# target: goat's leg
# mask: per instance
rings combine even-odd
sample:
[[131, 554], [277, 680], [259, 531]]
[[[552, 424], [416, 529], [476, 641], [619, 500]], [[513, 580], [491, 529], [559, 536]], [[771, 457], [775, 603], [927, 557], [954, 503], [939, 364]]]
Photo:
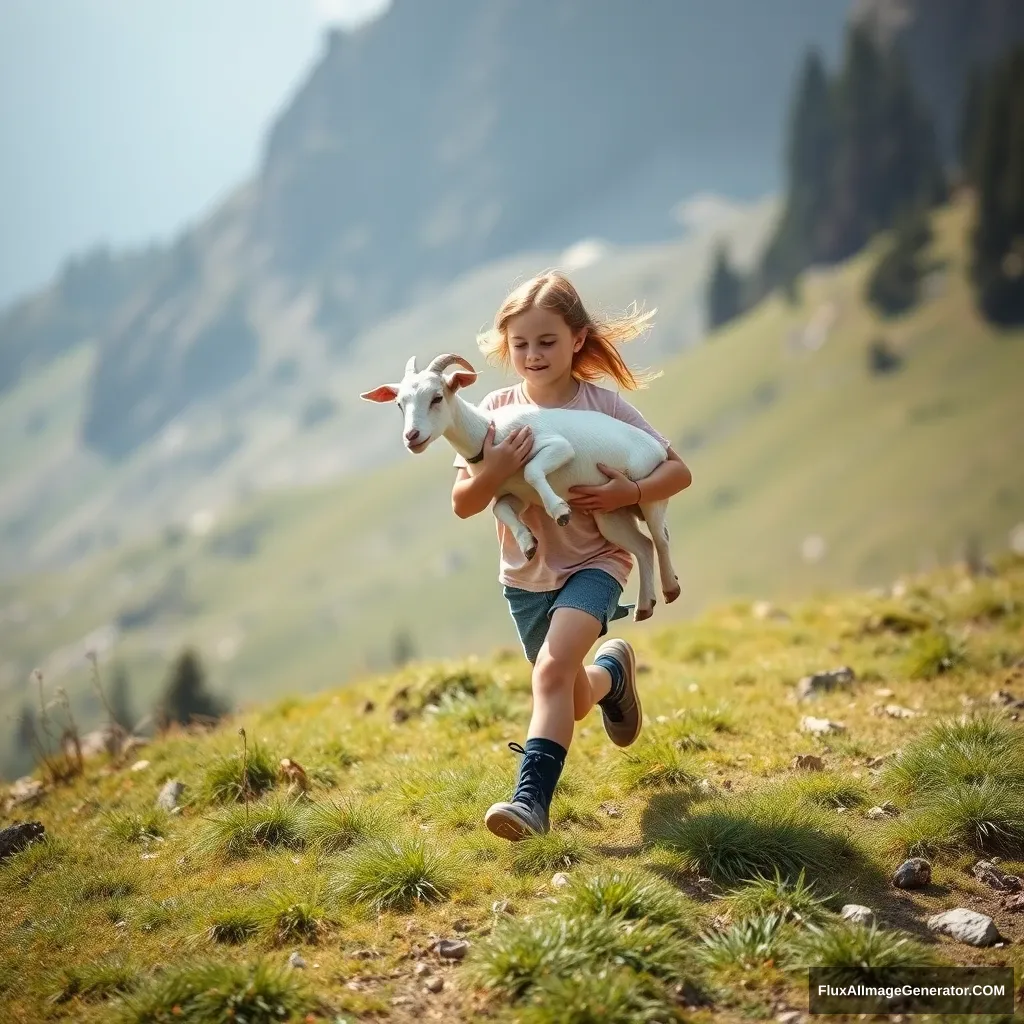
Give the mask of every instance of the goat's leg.
[[537, 492], [547, 513], [561, 526], [567, 525], [571, 516], [571, 510], [569, 504], [555, 493], [547, 479], [547, 475], [567, 464], [576, 454], [569, 441], [559, 435], [545, 440], [542, 448], [536, 449], [523, 469], [524, 480]]
[[527, 526], [518, 518], [527, 504], [513, 494], [505, 494], [497, 499], [492, 508], [494, 516], [511, 530], [514, 537], [522, 552], [528, 561], [535, 557], [537, 549], [537, 540]]
[[657, 555], [662, 590], [667, 603], [671, 603], [679, 597], [681, 590], [676, 573], [672, 565], [669, 543], [670, 538], [666, 520], [668, 505], [668, 500], [645, 503], [639, 507], [647, 524]]
[[606, 539], [631, 553], [636, 559], [639, 575], [639, 594], [634, 620], [640, 621], [651, 617], [656, 601], [654, 581], [654, 543], [640, 529], [635, 515], [630, 509], [621, 509], [608, 513], [595, 513], [594, 518], [600, 532]]

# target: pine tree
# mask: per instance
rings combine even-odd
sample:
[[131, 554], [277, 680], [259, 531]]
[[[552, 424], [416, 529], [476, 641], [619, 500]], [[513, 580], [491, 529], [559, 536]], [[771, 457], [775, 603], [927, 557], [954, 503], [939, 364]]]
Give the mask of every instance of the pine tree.
[[121, 664], [114, 668], [109, 701], [110, 709], [115, 723], [127, 732], [131, 733], [136, 723], [136, 718], [131, 705], [130, 684], [127, 672]]
[[973, 233], [971, 275], [976, 291], [976, 298], [983, 315], [993, 322], [1005, 325], [1024, 323], [1024, 47], [1019, 47], [994, 69], [984, 92], [984, 102], [976, 139], [973, 163], [978, 200], [977, 222]]
[[184, 649], [172, 665], [166, 685], [157, 709], [157, 719], [163, 728], [173, 723], [188, 724], [194, 716], [206, 718], [220, 718], [226, 710], [222, 703], [208, 690], [205, 673], [198, 655], [193, 649]]
[[918, 300], [921, 275], [921, 250], [933, 237], [926, 210], [918, 207], [903, 214], [898, 221], [893, 239], [879, 260], [867, 283], [866, 297], [883, 315], [890, 316], [902, 313], [914, 306]]
[[707, 287], [707, 321], [709, 330], [714, 330], [735, 318], [742, 310], [742, 280], [731, 264], [726, 243], [719, 243], [716, 247], [713, 266]]
[[973, 183], [975, 179], [975, 165], [976, 147], [979, 134], [979, 126], [983, 115], [985, 96], [985, 79], [980, 67], [974, 67], [969, 76], [962, 103], [957, 136], [957, 152], [960, 175], [965, 181]]

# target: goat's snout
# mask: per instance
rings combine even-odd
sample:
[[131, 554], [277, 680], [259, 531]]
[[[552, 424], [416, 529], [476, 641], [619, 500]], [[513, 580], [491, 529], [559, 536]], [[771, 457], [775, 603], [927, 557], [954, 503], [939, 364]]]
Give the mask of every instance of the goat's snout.
[[420, 436], [419, 430], [414, 428], [406, 431], [405, 430], [404, 437], [407, 443], [412, 444], [416, 443]]

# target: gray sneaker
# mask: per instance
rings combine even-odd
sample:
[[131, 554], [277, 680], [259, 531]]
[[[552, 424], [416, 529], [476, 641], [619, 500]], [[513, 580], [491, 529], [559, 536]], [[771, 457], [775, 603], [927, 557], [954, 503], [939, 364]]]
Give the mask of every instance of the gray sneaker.
[[486, 813], [484, 820], [488, 829], [497, 836], [513, 841], [517, 841], [533, 835], [540, 835], [548, 833], [550, 829], [549, 816], [540, 804], [528, 804], [520, 802], [499, 802], [491, 806]]
[[610, 707], [600, 704], [605, 731], [611, 740], [620, 747], [628, 747], [638, 738], [642, 725], [642, 709], [635, 681], [636, 673], [634, 652], [630, 644], [620, 639], [611, 639], [600, 646], [594, 658], [604, 655], [609, 655], [623, 667], [624, 687], [622, 698]]

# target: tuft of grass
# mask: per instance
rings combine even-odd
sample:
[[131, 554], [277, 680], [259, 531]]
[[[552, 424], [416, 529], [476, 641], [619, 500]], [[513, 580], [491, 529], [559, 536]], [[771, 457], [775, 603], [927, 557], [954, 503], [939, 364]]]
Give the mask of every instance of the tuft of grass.
[[232, 906], [215, 913], [206, 935], [210, 940], [217, 943], [234, 945], [241, 944], [258, 934], [261, 926], [260, 918], [256, 911], [250, 908]]
[[121, 1017], [122, 1024], [169, 1024], [173, 1021], [187, 1021], [191, 1024], [221, 1024], [225, 1021], [243, 1021], [247, 1024], [279, 1024], [281, 1020], [293, 1019], [314, 1006], [314, 999], [299, 979], [297, 972], [260, 963], [255, 965], [202, 963], [182, 966], [161, 973], [140, 992], [125, 997]]
[[665, 739], [657, 740], [642, 740], [617, 758], [613, 769], [616, 780], [629, 792], [644, 788], [673, 787], [694, 787], [700, 776], [695, 761], [675, 743]]
[[944, 720], [933, 725], [886, 766], [882, 774], [882, 784], [902, 795], [911, 795], [918, 792], [932, 792], [951, 787], [986, 782], [998, 783], [1010, 787], [1024, 787], [1024, 737], [993, 713], [981, 713], [958, 720]]
[[613, 968], [600, 970], [596, 973], [578, 973], [568, 977], [551, 977], [538, 986], [530, 1003], [518, 1011], [515, 1019], [522, 1024], [659, 1024], [676, 1018], [674, 1001], [662, 985], [645, 976], [624, 968]]
[[277, 774], [277, 766], [272, 756], [257, 742], [247, 752], [244, 762], [242, 755], [237, 753], [218, 756], [206, 767], [201, 788], [203, 798], [208, 802], [221, 803], [242, 802], [247, 798], [252, 799], [273, 788]]
[[165, 836], [166, 830], [167, 816], [161, 811], [154, 809], [140, 813], [134, 812], [110, 812], [106, 818], [106, 832], [112, 838], [122, 842], [134, 843]]
[[602, 915], [630, 921], [645, 920], [654, 924], [672, 925], [683, 934], [691, 930], [691, 913], [681, 894], [667, 882], [635, 871], [605, 871], [596, 874], [578, 875], [572, 878], [561, 901], [566, 913], [595, 916]]
[[139, 890], [139, 881], [136, 874], [113, 870], [99, 872], [84, 879], [78, 889], [78, 898], [82, 903], [97, 900], [123, 900], [136, 894]]
[[937, 952], [906, 935], [881, 929], [874, 923], [868, 926], [852, 926], [847, 923], [834, 923], [824, 927], [811, 926], [793, 942], [793, 967], [802, 970], [811, 967], [830, 968], [836, 977], [849, 983], [860, 981], [867, 982], [882, 981], [886, 973], [899, 969], [919, 969], [934, 966], [941, 962]]
[[425, 845], [422, 840], [375, 841], [351, 850], [335, 882], [335, 891], [342, 902], [366, 907], [377, 913], [389, 910], [408, 911], [420, 904], [445, 902], [458, 883], [457, 868], [453, 861]]
[[928, 680], [948, 671], [964, 660], [963, 648], [953, 642], [952, 638], [945, 632], [929, 631], [917, 635], [912, 642], [905, 661], [904, 671], [912, 679]]
[[737, 968], [749, 970], [757, 966], [776, 963], [785, 957], [789, 934], [783, 914], [773, 912], [763, 915], [756, 915], [737, 922], [722, 931], [708, 932], [701, 934], [699, 956], [704, 963], [717, 968]]
[[777, 872], [784, 878], [795, 878], [805, 869], [820, 871], [850, 852], [847, 841], [833, 830], [829, 819], [808, 805], [794, 802], [778, 792], [767, 792], [728, 800], [719, 798], [695, 807], [682, 819], [660, 822], [655, 838], [662, 845], [681, 854], [685, 864], [719, 882], [736, 883]]
[[714, 707], [703, 706], [684, 710], [677, 720], [699, 731], [709, 731], [726, 734], [734, 734], [739, 731], [736, 717], [732, 710], [725, 705], [718, 705]]
[[293, 803], [273, 803], [231, 807], [212, 818], [208, 818], [196, 842], [197, 852], [208, 854], [218, 854], [230, 859], [245, 857], [255, 852], [281, 847], [298, 849], [303, 843], [303, 822], [297, 805]]
[[693, 972], [688, 969], [688, 950], [683, 938], [670, 926], [639, 923], [624, 927], [621, 922], [604, 916], [549, 914], [521, 920], [511, 919], [501, 922], [473, 955], [467, 969], [471, 982], [506, 1000], [517, 1001], [532, 994], [551, 979], [579, 977], [592, 979], [611, 964], [664, 981], [681, 980]]
[[368, 803], [349, 798], [340, 801], [314, 804], [310, 809], [306, 819], [306, 837], [308, 842], [329, 853], [339, 852], [367, 839], [382, 838], [387, 826], [387, 821], [380, 809]]
[[510, 721], [513, 715], [512, 703], [508, 695], [496, 686], [488, 688], [474, 696], [469, 696], [463, 693], [445, 693], [437, 707], [437, 715], [440, 720], [456, 728], [471, 731], [478, 731], [496, 723]]
[[315, 883], [308, 892], [298, 892], [288, 889], [279, 889], [269, 896], [261, 914], [271, 939], [277, 945], [299, 942], [315, 944], [327, 935], [336, 923], [324, 905], [322, 888]]
[[55, 983], [55, 990], [51, 996], [51, 1002], [61, 1004], [76, 998], [86, 1001], [100, 1001], [121, 993], [129, 992], [138, 985], [138, 976], [135, 970], [120, 962], [90, 962], [63, 967]]
[[850, 808], [862, 806], [869, 801], [869, 792], [867, 786], [858, 779], [845, 775], [829, 772], [817, 772], [798, 777], [790, 781], [786, 787], [798, 797], [820, 807], [831, 809], [842, 807]]
[[930, 795], [923, 803], [908, 814], [889, 823], [887, 831], [888, 847], [910, 855], [926, 855], [941, 851], [967, 851], [1014, 856], [1024, 852], [1024, 792], [987, 780], [981, 783], [953, 786]]
[[784, 920], [796, 919], [810, 921], [822, 916], [827, 904], [834, 896], [818, 897], [812, 883], [805, 882], [805, 871], [801, 871], [795, 879], [784, 878], [777, 869], [771, 878], [760, 875], [743, 885], [733, 888], [725, 897], [727, 904], [735, 917], [739, 919], [777, 914]]
[[563, 870], [592, 859], [592, 850], [572, 830], [556, 830], [542, 835], [530, 836], [513, 844], [510, 849], [511, 868], [516, 874], [525, 875], [537, 874]]
[[176, 900], [172, 898], [158, 901], [150, 898], [139, 910], [136, 917], [141, 929], [145, 931], [155, 931], [168, 926], [173, 919], [172, 910], [176, 905]]
[[71, 848], [66, 839], [47, 834], [41, 839], [0, 862], [0, 887], [9, 881], [18, 884], [25, 884], [40, 872], [59, 865], [68, 857]]
[[478, 825], [487, 806], [506, 796], [510, 786], [510, 780], [506, 774], [492, 770], [482, 770], [477, 766], [451, 767], [430, 765], [407, 774], [402, 783], [402, 789], [409, 807], [429, 821], [449, 829], [472, 829]]

